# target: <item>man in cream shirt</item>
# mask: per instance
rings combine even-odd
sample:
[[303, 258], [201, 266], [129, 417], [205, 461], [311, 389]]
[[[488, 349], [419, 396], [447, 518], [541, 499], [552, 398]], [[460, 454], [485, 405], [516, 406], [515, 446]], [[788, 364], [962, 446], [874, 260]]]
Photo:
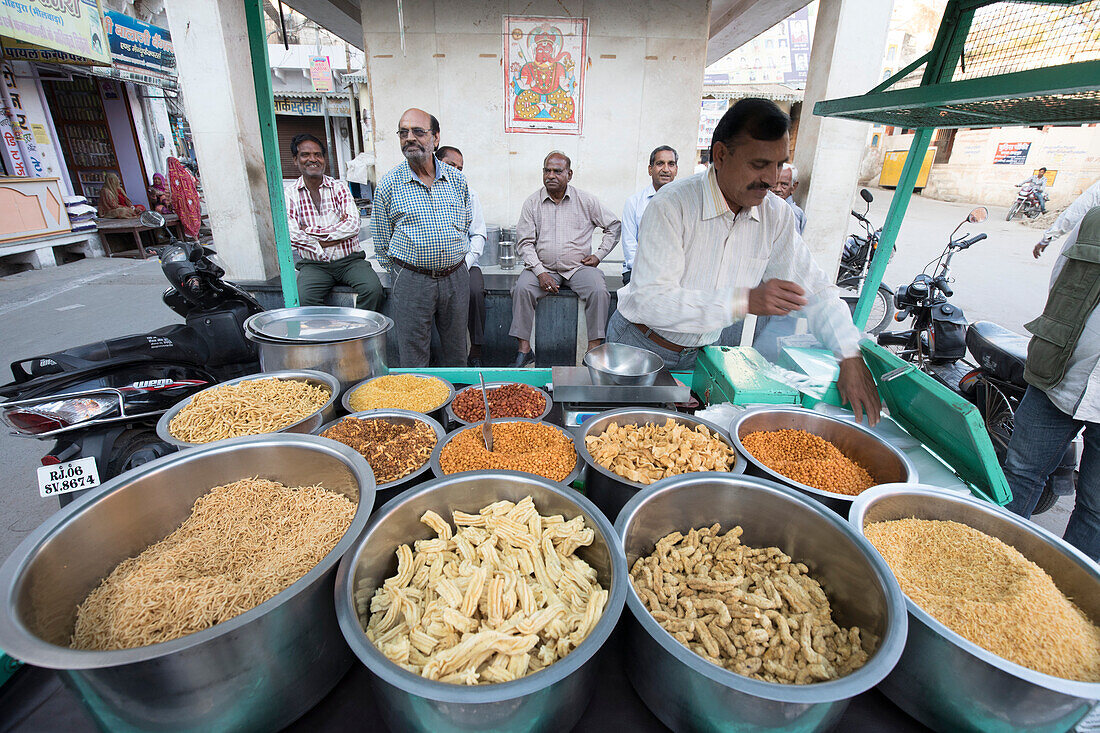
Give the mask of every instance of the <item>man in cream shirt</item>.
[[661, 356], [670, 368], [691, 369], [698, 348], [717, 342], [723, 329], [748, 315], [785, 315], [802, 310], [812, 331], [840, 362], [838, 389], [859, 420], [865, 411], [871, 425], [877, 423], [881, 407], [877, 390], [858, 349], [861, 335], [831, 278], [822, 271], [798, 233], [792, 211], [786, 202], [770, 192], [789, 154], [789, 117], [770, 101], [750, 98], [739, 101], [726, 113], [715, 130], [711, 147], [712, 166], [705, 172], [664, 186], [649, 203], [642, 221], [631, 282], [618, 293], [618, 309], [609, 322], [607, 340], [643, 347]]

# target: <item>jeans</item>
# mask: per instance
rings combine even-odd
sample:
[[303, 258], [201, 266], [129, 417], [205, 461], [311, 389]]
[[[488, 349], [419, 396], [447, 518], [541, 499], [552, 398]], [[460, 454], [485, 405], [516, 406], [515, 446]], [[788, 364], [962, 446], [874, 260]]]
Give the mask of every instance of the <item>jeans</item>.
[[1014, 498], [1005, 508], [1028, 519], [1037, 503], [1049, 476], [1057, 467], [1067, 447], [1079, 431], [1084, 427], [1084, 451], [1080, 467], [1075, 506], [1063, 537], [1069, 543], [1094, 560], [1100, 559], [1100, 424], [1076, 420], [1056, 407], [1042, 390], [1029, 386], [1015, 414], [1015, 423], [1004, 466], [1004, 472]]
[[660, 356], [668, 368], [677, 371], [688, 371], [693, 370], [698, 348], [687, 348], [680, 352], [664, 348], [643, 335], [641, 331], [626, 319], [616, 310], [611, 316], [607, 326], [607, 342], [620, 343], [645, 349]]

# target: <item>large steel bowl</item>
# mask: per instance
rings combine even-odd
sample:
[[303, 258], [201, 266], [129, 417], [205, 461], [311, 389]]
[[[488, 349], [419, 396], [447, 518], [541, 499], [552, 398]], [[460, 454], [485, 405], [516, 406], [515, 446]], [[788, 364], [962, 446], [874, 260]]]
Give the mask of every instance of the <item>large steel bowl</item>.
[[[445, 431], [439, 423], [427, 415], [408, 410], [388, 409], [390, 410], [379, 409], [356, 412], [344, 417], [338, 418], [317, 428], [313, 433], [319, 435], [346, 419], [353, 418], [366, 420], [371, 419], [379, 419], [398, 424], [411, 425], [420, 422], [427, 424], [434, 432], [438, 443], [444, 439]], [[423, 465], [401, 478], [386, 482], [376, 484], [376, 505], [380, 505], [396, 496], [400, 492], [423, 481], [430, 468], [430, 455]]]
[[607, 342], [588, 351], [583, 358], [583, 362], [588, 369], [593, 383], [600, 385], [653, 385], [665, 364], [660, 356], [648, 350], [624, 344]]
[[[445, 409], [445, 414], [448, 425], [462, 425], [467, 426], [481, 423], [479, 421], [468, 421], [459, 417], [454, 411], [454, 402], [460, 394], [468, 390], [477, 390], [480, 399], [481, 384], [473, 384], [456, 391], [454, 398], [450, 400]], [[549, 394], [543, 390], [533, 386], [524, 384], [539, 393], [545, 401], [545, 407], [536, 420], [544, 420], [549, 414], [553, 407], [553, 402]], [[516, 382], [487, 382], [484, 387], [490, 391], [497, 388], [512, 384]], [[494, 417], [494, 421], [498, 419], [510, 419], [508, 418], [498, 418]]]
[[247, 381], [272, 378], [301, 381], [317, 386], [322, 386], [330, 390], [330, 397], [321, 409], [295, 423], [268, 434], [291, 433], [310, 433], [317, 427], [335, 417], [340, 390], [339, 382], [332, 376], [326, 373], [309, 370], [287, 370], [283, 371], [259, 373], [228, 380], [205, 389], [180, 401], [161, 416], [157, 423], [156, 432], [161, 440], [182, 449], [213, 444], [211, 443], [191, 443], [175, 437], [169, 430], [170, 421], [198, 395], [223, 386], [236, 384]]
[[[426, 379], [435, 379], [443, 383], [449, 391], [445, 401], [437, 407], [423, 414], [427, 415], [442, 425], [446, 424], [445, 408], [449, 405], [455, 394], [454, 386], [446, 380], [433, 375], [419, 374], [411, 374], [410, 376]], [[341, 399], [341, 403], [345, 411], [349, 413], [357, 411], [350, 403], [351, 396], [360, 388], [384, 375], [380, 375], [362, 381], [349, 387], [344, 393]], [[377, 408], [380, 409], [406, 409], [398, 406], [391, 408]]]
[[[927, 726], [940, 731], [1012, 731], [1047, 732], [1071, 730], [1100, 699], [1100, 684], [1068, 680], [1036, 672], [995, 655], [947, 628], [906, 597], [911, 629], [903, 654], [894, 671], [878, 686], [898, 707]], [[1044, 529], [1005, 510], [972, 497], [927, 486], [895, 484], [876, 487], [861, 494], [852, 504], [850, 522], [861, 534], [868, 523], [908, 518], [957, 521], [1007, 543], [1048, 573], [1058, 587], [1096, 624], [1100, 624], [1100, 567], [1081, 552]], [[1043, 609], [1036, 609], [1030, 623], [1043, 624]]]
[[654, 619], [632, 586], [628, 589], [627, 671], [637, 692], [653, 713], [674, 731], [813, 731], [829, 729], [839, 719], [850, 699], [877, 684], [895, 665], [905, 644], [907, 622], [903, 595], [889, 567], [860, 534], [834, 513], [792, 490], [763, 479], [712, 472], [683, 475], [665, 479], [635, 495], [620, 513], [615, 528], [622, 539], [628, 568], [639, 558], [653, 553], [656, 541], [670, 533], [721, 523], [724, 532], [739, 524], [743, 529], [742, 543], [754, 547], [776, 546], [795, 560], [806, 564], [827, 593], [836, 623], [842, 627], [859, 626], [866, 644], [873, 634], [878, 640], [865, 666], [840, 679], [804, 685], [771, 683], [742, 676], [710, 663], [679, 642]]
[[[626, 565], [611, 524], [585, 497], [545, 479], [516, 471], [457, 474], [425, 483], [398, 496], [380, 509], [362, 538], [341, 563], [336, 582], [336, 613], [348, 644], [372, 674], [371, 681], [384, 719], [392, 731], [468, 732], [521, 730], [527, 733], [570, 730], [583, 713], [595, 687], [599, 659], [595, 658], [619, 620], [627, 591]], [[610, 593], [603, 614], [587, 638], [564, 658], [545, 669], [511, 682], [473, 686], [456, 685], [425, 679], [391, 662], [366, 638], [355, 606], [356, 591], [372, 592], [397, 571], [395, 551], [399, 545], [436, 536], [419, 518], [429, 508], [449, 520], [454, 509], [473, 513], [498, 500], [519, 501], [531, 494], [537, 510], [544, 515], [560, 514], [568, 520], [580, 515], [595, 532], [594, 542], [575, 553], [597, 571], [599, 582]]]
[[[735, 446], [728, 431], [704, 419], [695, 416], [659, 408], [622, 408], [601, 413], [588, 419], [580, 426], [577, 441], [577, 449], [588, 468], [585, 485], [586, 494], [613, 522], [622, 508], [637, 492], [648, 486], [618, 475], [596, 462], [587, 448], [586, 439], [589, 435], [600, 435], [611, 425], [643, 424], [651, 423], [664, 424], [668, 418], [692, 428], [702, 424], [723, 440], [727, 445]], [[748, 466], [745, 459], [735, 447], [736, 458], [730, 473], [743, 474]]]
[[[572, 442], [577, 456], [576, 463], [573, 469], [560, 483], [568, 486], [579, 477], [584, 466], [580, 454], [580, 448], [574, 435], [569, 431], [556, 425], [535, 419], [521, 418], [503, 418], [491, 420], [493, 425], [518, 422], [535, 423], [540, 424], [558, 431]], [[480, 423], [475, 423], [474, 426], [463, 426], [447, 434], [444, 439], [437, 444], [429, 461], [433, 473], [437, 478], [441, 477], [470, 474], [484, 474], [488, 470], [478, 470], [448, 474], [443, 471], [440, 462], [440, 456], [443, 449], [457, 434], [469, 429], [480, 430]]]
[[[320, 700], [346, 672], [352, 660], [336, 623], [332, 597], [337, 562], [365, 528], [374, 500], [374, 478], [363, 457], [345, 446], [310, 435], [280, 434], [232, 439], [177, 453], [148, 463], [119, 476], [54, 514], [20, 544], [0, 569], [0, 648], [26, 663], [58, 670], [104, 730], [274, 730], [289, 724]], [[314, 568], [275, 597], [230, 620], [178, 639], [135, 649], [107, 651], [74, 650], [68, 647], [78, 605], [118, 564], [168, 535], [190, 514], [194, 501], [213, 487], [256, 475], [292, 486], [320, 484], [357, 502], [357, 512], [342, 539]]]
[[748, 473], [772, 479], [808, 495], [842, 515], [846, 516], [855, 497], [815, 488], [789, 478], [769, 468], [753, 456], [741, 442], [746, 435], [759, 431], [769, 432], [784, 429], [801, 430], [818, 436], [830, 442], [848, 457], [863, 466], [879, 484], [899, 482], [916, 482], [918, 478], [915, 466], [905, 454], [862, 425], [798, 407], [765, 407], [745, 412], [735, 420], [730, 429], [731, 436], [739, 452], [747, 458], [749, 464]]

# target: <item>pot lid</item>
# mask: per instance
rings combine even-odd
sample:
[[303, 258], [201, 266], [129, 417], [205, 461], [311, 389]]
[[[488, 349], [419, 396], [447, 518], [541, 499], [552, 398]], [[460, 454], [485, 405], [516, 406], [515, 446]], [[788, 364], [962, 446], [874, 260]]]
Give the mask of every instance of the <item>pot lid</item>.
[[318, 343], [343, 341], [374, 336], [387, 330], [392, 323], [388, 318], [376, 312], [351, 308], [324, 306], [310, 306], [306, 307], [285, 308], [262, 312], [246, 319], [245, 330], [267, 339], [286, 342], [311, 342]]

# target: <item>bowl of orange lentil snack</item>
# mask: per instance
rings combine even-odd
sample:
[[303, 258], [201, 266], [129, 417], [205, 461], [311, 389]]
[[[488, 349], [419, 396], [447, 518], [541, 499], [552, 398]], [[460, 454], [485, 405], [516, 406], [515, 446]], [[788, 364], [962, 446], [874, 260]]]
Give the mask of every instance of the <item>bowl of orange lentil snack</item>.
[[846, 517], [853, 498], [873, 486], [886, 483], [909, 483], [917, 481], [917, 472], [911, 460], [899, 450], [862, 425], [799, 407], [769, 407], [747, 411], [734, 421], [729, 432], [738, 450], [749, 461], [748, 473], [776, 480], [808, 495]]
[[437, 444], [430, 460], [433, 473], [437, 477], [472, 471], [514, 470], [534, 474], [567, 485], [579, 477], [583, 464], [577, 450], [573, 435], [563, 428], [533, 419], [505, 418], [491, 422], [494, 446], [493, 452], [487, 451], [483, 440], [481, 423], [460, 428], [450, 433]]

